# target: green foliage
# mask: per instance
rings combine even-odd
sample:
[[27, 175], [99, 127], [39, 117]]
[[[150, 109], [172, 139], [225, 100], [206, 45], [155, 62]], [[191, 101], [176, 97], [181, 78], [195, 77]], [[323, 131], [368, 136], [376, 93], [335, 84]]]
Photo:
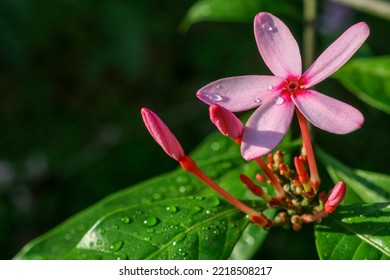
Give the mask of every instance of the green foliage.
[[[27, 245], [15, 258], [19, 259], [225, 259], [229, 257], [237, 241], [249, 222], [243, 214], [220, 199], [202, 183], [184, 171], [180, 169], [170, 173], [147, 181], [113, 195], [75, 216], [41, 237]], [[239, 154], [237, 144], [217, 134], [207, 139], [193, 155], [199, 160], [199, 165], [217, 181], [241, 198], [247, 196], [246, 190], [239, 181], [239, 174], [244, 172], [248, 174], [254, 173], [257, 167], [246, 163]], [[257, 201], [256, 206], [259, 210], [264, 209], [264, 205]], [[257, 236], [262, 240], [266, 235], [266, 231]], [[261, 228], [255, 227], [252, 231], [262, 232]], [[223, 184], [228, 178], [229, 184]]]
[[360, 260], [364, 259], [369, 260], [390, 259], [390, 203], [376, 203], [368, 205], [358, 204], [339, 207], [338, 211], [332, 215], [321, 224], [316, 227], [316, 240], [318, 252], [321, 259], [342, 260], [346, 260], [353, 259]]
[[343, 66], [334, 76], [348, 89], [364, 101], [370, 105], [389, 114], [390, 114], [390, 56], [382, 56], [384, 57], [367, 58], [355, 59]]
[[319, 153], [321, 159], [324, 163], [331, 177], [335, 183], [343, 180], [348, 186], [346, 197], [343, 202], [343, 206], [339, 206], [338, 210], [322, 223], [316, 226], [315, 232], [317, 249], [321, 259], [390, 259], [390, 176], [382, 174], [360, 170], [353, 170], [344, 165], [324, 152]]
[[279, 0], [272, 1], [262, 0], [199, 0], [190, 8], [181, 24], [181, 29], [184, 31], [188, 30], [194, 23], [205, 21], [215, 21], [238, 22], [251, 22], [258, 11], [267, 11], [281, 15], [286, 14], [294, 17], [299, 13], [297, 8], [287, 1]]

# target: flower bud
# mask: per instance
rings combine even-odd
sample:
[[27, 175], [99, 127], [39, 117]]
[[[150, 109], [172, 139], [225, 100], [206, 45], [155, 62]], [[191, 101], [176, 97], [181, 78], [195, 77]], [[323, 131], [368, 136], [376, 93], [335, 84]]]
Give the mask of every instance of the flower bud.
[[336, 184], [334, 188], [332, 190], [325, 204], [325, 211], [330, 214], [331, 213], [335, 210], [337, 206], [341, 203], [345, 196], [346, 192], [346, 186], [344, 182], [342, 181], [340, 181], [340, 182]]
[[223, 107], [216, 104], [212, 104], [209, 108], [210, 119], [223, 135], [231, 137], [235, 140], [240, 139], [244, 131], [244, 127], [240, 120], [231, 112]]
[[186, 156], [180, 144], [176, 138], [166, 125], [155, 113], [150, 110], [146, 108], [141, 108], [141, 114], [145, 125], [149, 132], [155, 140], [163, 149], [168, 155], [177, 161], [181, 160]]

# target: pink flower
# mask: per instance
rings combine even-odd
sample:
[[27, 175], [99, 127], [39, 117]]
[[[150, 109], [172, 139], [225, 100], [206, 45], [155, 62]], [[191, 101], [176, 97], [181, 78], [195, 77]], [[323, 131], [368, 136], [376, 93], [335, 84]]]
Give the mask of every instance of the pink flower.
[[146, 108], [142, 108], [141, 113], [143, 120], [149, 132], [155, 140], [163, 149], [168, 155], [177, 161], [184, 160], [185, 154], [180, 144], [177, 139], [162, 120], [153, 112]]
[[197, 97], [207, 104], [218, 104], [233, 112], [243, 111], [258, 107], [246, 123], [242, 139], [241, 152], [244, 158], [248, 160], [267, 154], [279, 144], [288, 130], [296, 107], [314, 126], [332, 133], [343, 134], [351, 132], [361, 127], [364, 121], [363, 115], [355, 108], [347, 104], [313, 90], [309, 89], [329, 76], [341, 67], [357, 50], [363, 43], [369, 35], [369, 29], [366, 23], [362, 22], [352, 26], [324, 51], [320, 57], [302, 74], [301, 56], [298, 45], [287, 26], [278, 18], [268, 13], [258, 13], [254, 21], [254, 32], [258, 48], [264, 61], [274, 76], [252, 75], [225, 78], [213, 82], [200, 89], [197, 93]]

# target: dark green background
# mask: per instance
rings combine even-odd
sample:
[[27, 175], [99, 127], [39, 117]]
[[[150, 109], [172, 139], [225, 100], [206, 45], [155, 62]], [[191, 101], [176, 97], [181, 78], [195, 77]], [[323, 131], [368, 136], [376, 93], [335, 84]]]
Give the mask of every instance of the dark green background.
[[[193, 0], [167, 1], [149, 0], [145, 1], [105, 0], [1, 0], [0, 5], [0, 253], [0, 259], [11, 259], [25, 243], [45, 232], [74, 214], [116, 191], [156, 175], [173, 169], [178, 165], [163, 153], [144, 128], [139, 112], [141, 107], [148, 107], [158, 113], [176, 134], [188, 153], [214, 129], [208, 120], [208, 108], [195, 98], [196, 91], [205, 84], [219, 78], [237, 75], [269, 73], [260, 57], [253, 37], [252, 22], [242, 23], [201, 22], [196, 24], [186, 33], [181, 33], [178, 28]], [[388, 173], [390, 166], [388, 159], [389, 116], [368, 106], [349, 93], [335, 80], [329, 79], [318, 86], [318, 90], [354, 105], [364, 113], [366, 121], [362, 130], [343, 136], [333, 135], [314, 129], [315, 139], [321, 147], [352, 167]], [[311, 229], [308, 225], [301, 233], [271, 230], [270, 239], [256, 257], [261, 258], [300, 259], [317, 258]], [[317, 54], [321, 51], [352, 23], [363, 20], [368, 22], [372, 32], [368, 42], [356, 56], [373, 56], [389, 54], [388, 38], [389, 22], [363, 13], [352, 12], [348, 21], [332, 34], [317, 33]], [[288, 24], [296, 38], [301, 44], [303, 21], [299, 13], [295, 18], [281, 18]], [[290, 1], [301, 11], [301, 0]], [[320, 18], [325, 9], [320, 0], [319, 11]], [[324, 21], [319, 20], [314, 24], [320, 29]]]

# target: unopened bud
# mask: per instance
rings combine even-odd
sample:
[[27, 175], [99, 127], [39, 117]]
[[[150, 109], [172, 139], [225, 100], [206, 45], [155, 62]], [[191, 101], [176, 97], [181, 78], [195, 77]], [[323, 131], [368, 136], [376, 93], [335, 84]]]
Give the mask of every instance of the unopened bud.
[[155, 140], [163, 149], [168, 155], [177, 161], [181, 160], [186, 156], [180, 144], [176, 138], [166, 125], [155, 113], [150, 110], [146, 108], [141, 108], [141, 114], [145, 125], [149, 132]]
[[210, 119], [223, 135], [228, 136], [234, 139], [234, 140], [241, 139], [244, 129], [244, 127], [240, 120], [231, 112], [225, 108], [216, 104], [212, 104], [209, 108]]
[[328, 213], [332, 213], [340, 203], [341, 203], [345, 196], [346, 192], [346, 184], [342, 181], [340, 181], [340, 182], [336, 184], [334, 188], [332, 190], [325, 204], [325, 211]]
[[296, 169], [296, 170], [298, 174], [298, 178], [301, 183], [307, 183], [309, 180], [309, 176], [304, 165], [304, 163], [300, 157], [294, 157], [294, 162]]

